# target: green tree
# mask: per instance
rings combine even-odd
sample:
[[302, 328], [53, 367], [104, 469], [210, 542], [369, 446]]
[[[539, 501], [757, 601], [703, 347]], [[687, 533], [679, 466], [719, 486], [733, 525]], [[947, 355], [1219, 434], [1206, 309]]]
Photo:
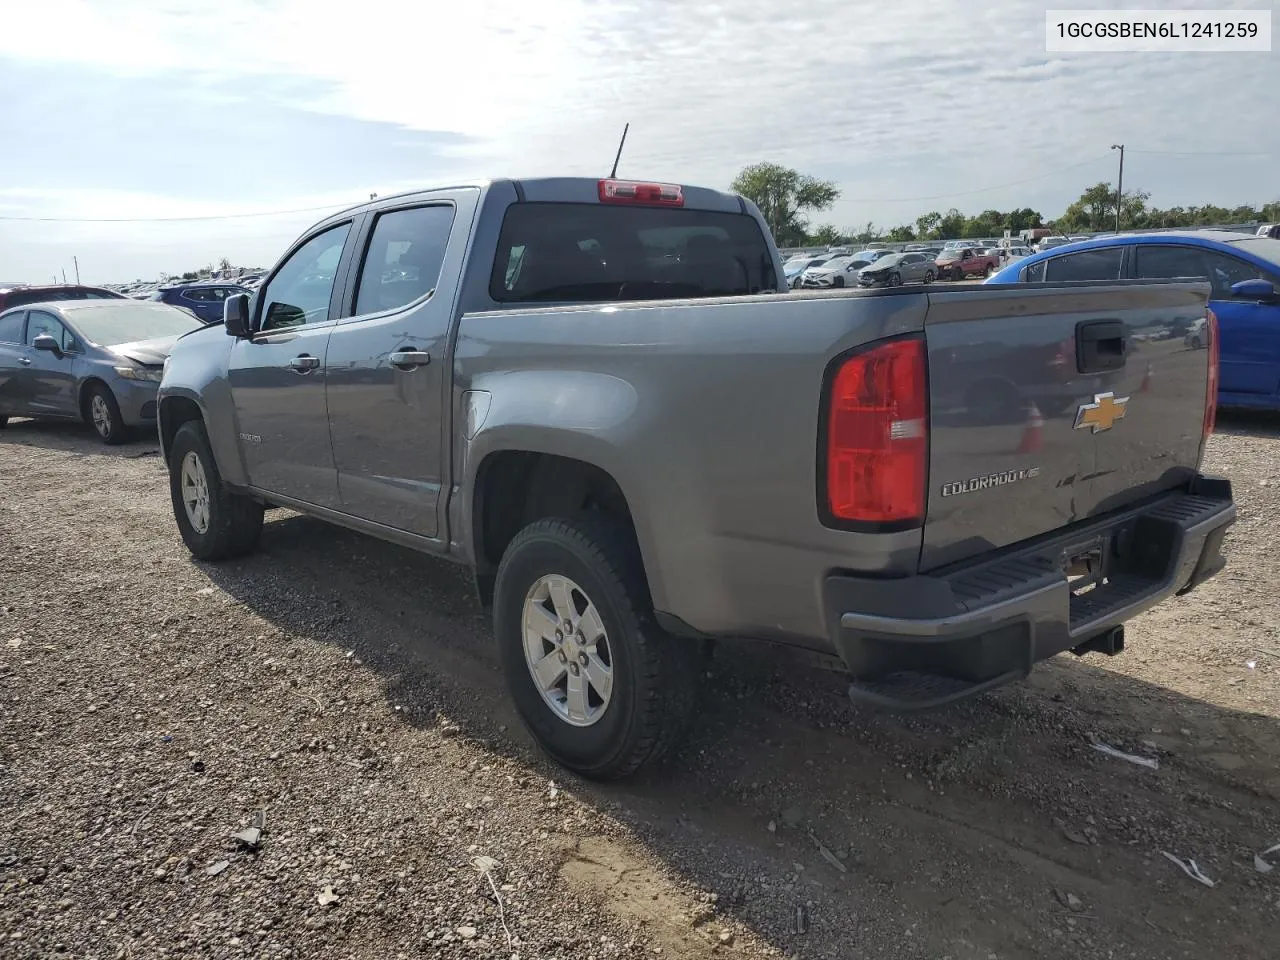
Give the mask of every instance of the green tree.
[[900, 225], [891, 229], [887, 239], [891, 242], [908, 242], [916, 239], [915, 233], [911, 226], [907, 225]]
[[951, 208], [939, 220], [934, 232], [933, 239], [956, 239], [962, 237], [966, 221], [966, 217], [955, 208]]
[[815, 245], [831, 246], [841, 243], [844, 239], [842, 234], [833, 224], [824, 224], [819, 226], [809, 239]]
[[745, 167], [732, 182], [731, 189], [753, 201], [761, 211], [772, 232], [778, 246], [792, 246], [804, 244], [807, 239], [807, 223], [803, 213], [829, 209], [841, 194], [834, 182], [820, 180], [774, 163], [764, 162]]
[[915, 222], [916, 226], [916, 233], [920, 239], [930, 239], [937, 238], [937, 231], [943, 216], [938, 211], [933, 211], [917, 218]]

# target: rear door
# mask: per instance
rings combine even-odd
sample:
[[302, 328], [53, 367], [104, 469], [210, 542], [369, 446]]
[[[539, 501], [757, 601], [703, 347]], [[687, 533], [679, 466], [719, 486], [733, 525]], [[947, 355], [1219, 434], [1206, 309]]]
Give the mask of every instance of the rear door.
[[24, 416], [28, 409], [29, 372], [30, 362], [24, 340], [25, 310], [16, 310], [0, 316], [0, 416]]
[[372, 213], [343, 303], [343, 313], [330, 338], [326, 363], [326, 400], [343, 512], [430, 539], [439, 536], [445, 423], [448, 398], [447, 343], [467, 241], [480, 191], [470, 189], [443, 193], [409, 206], [385, 208]]
[[[930, 569], [1060, 528], [1157, 490], [1185, 483], [1196, 470], [1201, 438], [1207, 351], [1180, 351], [1164, 338], [1177, 324], [1204, 313], [1207, 291], [1202, 284], [1032, 287], [1013, 285], [932, 293], [926, 323], [931, 401], [929, 504], [921, 566]], [[1125, 348], [1137, 341], [1139, 349], [1126, 355]]]

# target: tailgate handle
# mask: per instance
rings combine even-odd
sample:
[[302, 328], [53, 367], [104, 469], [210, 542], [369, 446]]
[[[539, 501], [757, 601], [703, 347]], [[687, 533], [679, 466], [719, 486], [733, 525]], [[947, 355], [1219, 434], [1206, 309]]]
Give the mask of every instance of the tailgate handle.
[[1096, 320], [1079, 323], [1076, 328], [1076, 339], [1078, 371], [1083, 374], [1116, 370], [1124, 368], [1128, 351], [1127, 326], [1122, 320]]

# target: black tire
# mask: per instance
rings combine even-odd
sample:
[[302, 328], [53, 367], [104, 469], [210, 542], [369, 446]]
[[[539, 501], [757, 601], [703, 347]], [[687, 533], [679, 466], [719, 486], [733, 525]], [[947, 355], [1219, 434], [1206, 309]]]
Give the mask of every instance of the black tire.
[[845, 277], [838, 275], [833, 278], [833, 287], [838, 288], [843, 288], [845, 285]]
[[926, 284], [930, 284], [934, 282], [935, 278], [935, 273], [931, 270], [929, 270], [925, 273], [923, 282]]
[[[624, 528], [595, 518], [564, 519], [548, 518], [532, 523], [517, 534], [504, 553], [496, 578], [493, 617], [498, 649], [509, 690], [521, 718], [541, 747], [559, 763], [590, 779], [619, 779], [660, 758], [681, 736], [693, 712], [706, 660], [702, 643], [668, 636], [653, 621], [647, 587], [634, 540]], [[610, 699], [601, 717], [589, 726], [573, 726], [550, 707], [534, 681], [524, 650], [524, 601], [542, 577], [559, 574], [573, 581], [597, 609], [606, 634], [613, 678]]]
[[[249, 498], [228, 492], [223, 485], [202, 421], [189, 421], [178, 429], [169, 451], [169, 470], [171, 498], [175, 519], [184, 543], [198, 560], [217, 561], [247, 554], [257, 547], [263, 523], [263, 506]], [[189, 454], [194, 454], [204, 474], [207, 491], [208, 517], [203, 532], [194, 525], [183, 498], [183, 465]]]
[[900, 273], [895, 271], [890, 274], [889, 281], [890, 286], [902, 286], [903, 281]]
[[985, 268], [983, 276], [984, 278], [988, 278], [996, 271], [993, 265], [988, 264]]
[[9, 417], [6, 415], [0, 415], [0, 429], [4, 429], [7, 428]]
[[[105, 445], [118, 445], [126, 442], [132, 438], [131, 430], [125, 425], [117, 402], [112, 392], [106, 385], [99, 383], [92, 383], [86, 391], [84, 402], [84, 418]], [[100, 421], [95, 412], [95, 405], [99, 400], [102, 404], [103, 416]]]

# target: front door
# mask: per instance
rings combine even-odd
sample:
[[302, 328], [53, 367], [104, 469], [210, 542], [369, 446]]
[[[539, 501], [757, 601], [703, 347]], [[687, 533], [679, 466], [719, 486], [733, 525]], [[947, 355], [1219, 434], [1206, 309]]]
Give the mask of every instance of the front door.
[[[26, 339], [27, 357], [28, 410], [32, 416], [74, 417], [79, 415], [74, 352], [69, 352], [74, 346], [74, 338], [59, 319], [50, 313], [33, 309], [28, 315]], [[45, 333], [55, 340], [60, 348], [59, 353], [34, 349], [34, 339]]]
[[1239, 257], [1208, 248], [1160, 244], [1136, 247], [1135, 277], [1208, 277], [1212, 287], [1210, 306], [1218, 320], [1220, 369], [1219, 388], [1221, 393], [1272, 396], [1280, 394], [1280, 305], [1235, 297], [1230, 288], [1240, 281], [1262, 277], [1271, 281], [1280, 289], [1280, 280]]
[[252, 337], [233, 344], [229, 365], [229, 378], [237, 419], [238, 438], [250, 483], [259, 489], [319, 506], [338, 508], [339, 498], [325, 403], [325, 353], [333, 323], [336, 280], [345, 273], [350, 258], [346, 243], [354, 225], [349, 221], [315, 233], [298, 245], [264, 284], [254, 306]]
[[431, 539], [440, 536], [444, 422], [447, 409], [447, 342], [466, 241], [478, 196], [477, 191], [452, 191], [415, 206], [383, 209], [371, 215], [359, 273], [344, 299], [344, 316], [333, 329], [327, 360], [327, 404], [343, 510], [351, 515]]

